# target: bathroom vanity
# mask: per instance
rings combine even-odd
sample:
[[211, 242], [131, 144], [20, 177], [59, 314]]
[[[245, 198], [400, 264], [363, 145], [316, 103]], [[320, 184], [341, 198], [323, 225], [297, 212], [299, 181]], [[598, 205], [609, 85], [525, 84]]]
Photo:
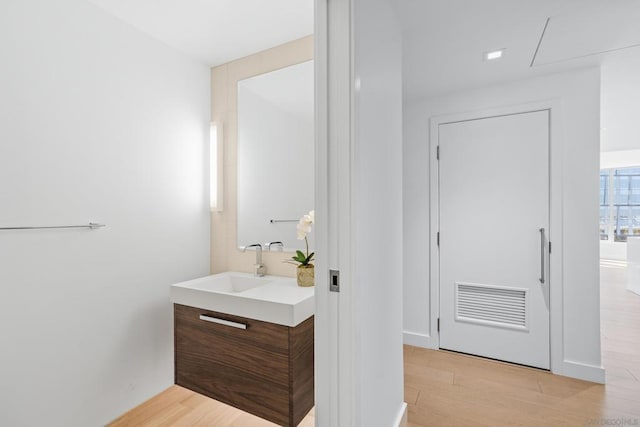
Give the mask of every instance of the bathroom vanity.
[[171, 286], [171, 300], [174, 304], [175, 383], [283, 426], [296, 426], [314, 405], [314, 345], [313, 288], [302, 288], [297, 286], [294, 279], [271, 276], [257, 278], [245, 273], [223, 273], [178, 284]]

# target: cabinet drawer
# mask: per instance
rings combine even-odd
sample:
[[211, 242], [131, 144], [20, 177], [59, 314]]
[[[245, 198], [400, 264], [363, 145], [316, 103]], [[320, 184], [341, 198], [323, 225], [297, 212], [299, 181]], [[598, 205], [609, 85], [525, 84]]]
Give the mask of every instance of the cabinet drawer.
[[281, 425], [290, 425], [289, 406], [289, 387], [260, 379], [239, 369], [212, 362], [192, 354], [176, 354], [176, 384], [192, 390], [217, 400], [239, 408], [243, 410]]
[[292, 426], [298, 424], [313, 405], [314, 318], [310, 318], [293, 328], [222, 313], [174, 304], [175, 383], [283, 426]]
[[218, 333], [212, 333], [209, 329], [219, 325], [211, 326], [204, 321], [202, 325], [191, 322], [183, 322], [178, 318], [175, 325], [176, 330], [175, 341], [176, 370], [189, 367], [183, 364], [184, 356], [192, 356], [216, 366], [221, 366], [238, 369], [259, 379], [268, 380], [286, 387], [289, 383], [289, 359], [288, 355], [263, 348], [245, 340]]
[[[174, 325], [186, 331], [200, 331], [206, 334], [215, 335], [227, 339], [232, 342], [244, 343], [270, 351], [287, 355], [289, 342], [288, 327], [227, 314], [174, 304]], [[202, 320], [200, 316], [204, 316], [210, 320], [214, 319], [239, 325], [244, 325], [246, 329], [235, 327], [228, 324], [214, 323], [210, 321]], [[206, 342], [204, 335], [199, 337]]]

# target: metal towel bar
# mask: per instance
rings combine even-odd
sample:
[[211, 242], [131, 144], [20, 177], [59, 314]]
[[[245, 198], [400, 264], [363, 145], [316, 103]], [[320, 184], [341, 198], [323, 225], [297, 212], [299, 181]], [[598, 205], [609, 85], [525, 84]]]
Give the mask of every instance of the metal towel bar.
[[271, 218], [270, 223], [281, 223], [294, 222], [298, 222], [298, 220], [282, 220], [272, 219]]
[[89, 224], [81, 225], [52, 226], [43, 226], [21, 227], [0, 227], [0, 230], [26, 230], [47, 229], [59, 229], [82, 228], [97, 229], [101, 228], [106, 227], [106, 224], [103, 224], [91, 222]]

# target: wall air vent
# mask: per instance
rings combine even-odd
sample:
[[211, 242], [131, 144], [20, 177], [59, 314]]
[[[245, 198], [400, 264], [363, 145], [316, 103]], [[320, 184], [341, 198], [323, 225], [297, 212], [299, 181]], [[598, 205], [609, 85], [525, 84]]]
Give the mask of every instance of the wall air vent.
[[528, 330], [528, 312], [527, 289], [455, 282], [455, 321], [467, 322], [512, 329]]

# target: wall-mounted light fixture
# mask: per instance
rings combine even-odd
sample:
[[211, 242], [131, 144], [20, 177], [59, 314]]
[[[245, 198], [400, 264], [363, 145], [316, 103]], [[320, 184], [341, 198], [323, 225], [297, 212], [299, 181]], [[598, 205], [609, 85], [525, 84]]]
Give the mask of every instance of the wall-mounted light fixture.
[[210, 207], [212, 212], [221, 212], [223, 208], [223, 128], [222, 124], [211, 123], [210, 130], [210, 145], [209, 150], [210, 156], [210, 160], [209, 164], [210, 168]]

